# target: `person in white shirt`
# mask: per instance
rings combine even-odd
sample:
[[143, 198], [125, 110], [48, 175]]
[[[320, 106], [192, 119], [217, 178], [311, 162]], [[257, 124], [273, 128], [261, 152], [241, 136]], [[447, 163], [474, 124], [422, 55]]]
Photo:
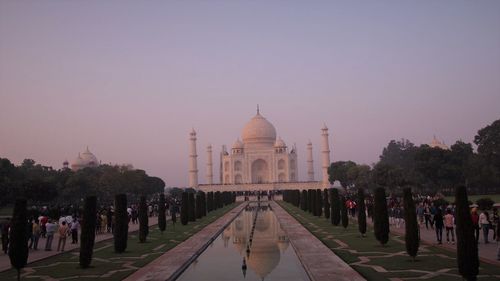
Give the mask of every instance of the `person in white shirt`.
[[486, 244], [489, 243], [488, 241], [489, 227], [491, 223], [489, 219], [489, 215], [488, 212], [485, 211], [481, 213], [479, 217], [479, 223], [481, 227], [483, 230], [484, 243]]

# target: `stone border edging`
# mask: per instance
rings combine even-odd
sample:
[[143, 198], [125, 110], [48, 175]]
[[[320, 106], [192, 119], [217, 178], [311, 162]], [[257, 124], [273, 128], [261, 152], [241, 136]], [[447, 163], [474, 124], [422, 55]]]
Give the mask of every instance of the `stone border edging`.
[[363, 281], [367, 280], [341, 259], [329, 248], [308, 230], [290, 214], [275, 202], [271, 202], [272, 208], [295, 251], [307, 274], [312, 281], [329, 281], [333, 280], [346, 281]]

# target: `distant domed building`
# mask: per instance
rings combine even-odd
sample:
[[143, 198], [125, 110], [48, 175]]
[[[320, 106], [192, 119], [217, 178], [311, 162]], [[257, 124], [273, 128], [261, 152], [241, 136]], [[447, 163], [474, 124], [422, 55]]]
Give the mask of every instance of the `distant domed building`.
[[449, 147], [443, 142], [445, 141], [440, 141], [434, 136], [432, 141], [428, 144], [431, 148], [439, 148], [445, 150], [449, 150]]
[[[81, 153], [79, 153], [77, 157], [71, 162], [71, 170], [76, 171], [84, 168], [91, 167], [95, 167], [99, 166], [99, 162], [95, 155], [89, 151], [88, 146], [85, 151]], [[67, 162], [65, 162], [63, 166], [67, 166]]]

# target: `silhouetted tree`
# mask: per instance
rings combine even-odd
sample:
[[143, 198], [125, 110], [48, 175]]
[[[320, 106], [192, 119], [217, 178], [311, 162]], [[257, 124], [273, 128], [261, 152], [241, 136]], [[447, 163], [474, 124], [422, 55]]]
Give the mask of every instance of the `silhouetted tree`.
[[115, 197], [115, 213], [114, 211], [115, 219], [115, 225], [113, 230], [114, 240], [114, 248], [116, 253], [122, 253], [126, 250], [127, 246], [128, 232], [128, 220], [127, 203], [127, 199], [126, 194], [117, 194]]
[[316, 216], [320, 217], [322, 214], [322, 208], [323, 202], [321, 189], [317, 189], [316, 192]]
[[140, 243], [145, 243], [146, 241], [147, 236], [149, 232], [148, 221], [148, 212], [147, 208], [146, 197], [141, 195], [140, 199], [139, 208], [139, 239]]
[[328, 189], [324, 189], [323, 194], [323, 202], [325, 218], [328, 219], [330, 218], [330, 211], [331, 213], [329, 199]]
[[387, 244], [389, 237], [389, 225], [387, 205], [385, 193], [385, 188], [380, 187], [375, 190], [374, 201], [374, 233], [377, 240], [383, 245]]
[[358, 227], [360, 234], [361, 232], [362, 237], [364, 237], [366, 232], [367, 227], [366, 222], [366, 218], [365, 197], [364, 188], [359, 188], [358, 191]]
[[332, 205], [331, 206], [331, 221], [334, 226], [338, 226], [340, 223], [340, 210], [341, 212], [340, 200], [338, 190], [339, 189], [333, 188], [330, 191]]
[[189, 220], [188, 213], [188, 201], [189, 201], [187, 192], [183, 192], [182, 195], [181, 208], [181, 212], [180, 217], [182, 226], [183, 225], [187, 225]]
[[28, 227], [27, 222], [28, 222], [27, 213], [27, 203], [26, 199], [22, 198], [23, 199], [17, 199], [15, 202], [11, 227], [10, 234], [10, 239], [9, 250], [8, 252], [11, 264], [17, 271], [18, 281], [21, 277], [21, 269], [25, 267], [27, 263], [28, 257], [28, 239], [27, 235], [28, 231]]
[[190, 192], [188, 194], [188, 220], [193, 222], [196, 220], [195, 211], [195, 204], [194, 193]]
[[84, 268], [88, 268], [91, 263], [93, 251], [95, 240], [96, 218], [97, 208], [97, 198], [94, 196], [89, 196], [84, 200], [83, 214], [81, 228], [81, 233], [80, 240], [81, 238], [80, 248], [79, 263], [80, 267]]
[[417, 221], [415, 207], [415, 203], [412, 196], [411, 188], [404, 188], [404, 208], [405, 230], [405, 240], [406, 250], [409, 256], [411, 256], [414, 260], [417, 255], [419, 247], [419, 227]]
[[300, 202], [301, 208], [303, 211], [307, 211], [307, 191], [302, 189]]
[[158, 225], [159, 229], [161, 232], [162, 233], [165, 231], [166, 227], [166, 214], [165, 197], [164, 193], [161, 193], [159, 199], [159, 205], [158, 212], [159, 210], [158, 219]]
[[349, 221], [348, 216], [348, 212], [346, 204], [346, 202], [345, 198], [342, 198], [341, 203], [341, 216], [342, 226], [346, 229], [348, 226]]
[[465, 186], [459, 186], [456, 190], [455, 198], [456, 210], [456, 225], [457, 247], [457, 260], [459, 272], [462, 276], [464, 278], [469, 281], [475, 281], [477, 277], [479, 265], [478, 252], [478, 247], [474, 235], [474, 230], [470, 213], [467, 192]]

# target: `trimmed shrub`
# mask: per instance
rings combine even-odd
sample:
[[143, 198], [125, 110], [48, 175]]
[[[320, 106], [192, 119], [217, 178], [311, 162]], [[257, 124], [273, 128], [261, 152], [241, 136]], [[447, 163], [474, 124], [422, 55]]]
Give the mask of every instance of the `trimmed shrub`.
[[348, 216], [348, 212], [346, 204], [346, 202], [345, 198], [342, 198], [341, 203], [341, 216], [342, 226], [346, 229], [348, 226], [349, 221]]
[[315, 203], [316, 207], [316, 216], [320, 217], [322, 214], [322, 206], [323, 204], [322, 193], [320, 189], [317, 189], [315, 193], [316, 201]]
[[328, 193], [328, 189], [324, 189], [323, 194], [323, 202], [325, 218], [328, 219], [330, 218], [330, 211], [331, 213], [330, 206]]
[[308, 195], [308, 208], [307, 208], [309, 213], [313, 213], [314, 208], [313, 207], [314, 198], [313, 195], [313, 190], [309, 189], [308, 191], [307, 189]]
[[28, 228], [27, 204], [27, 200], [23, 198], [16, 200], [14, 208], [10, 233], [10, 242], [8, 252], [10, 260], [11, 265], [17, 270], [17, 276], [19, 281], [21, 277], [21, 269], [25, 267], [27, 263], [29, 250], [28, 249], [28, 236], [27, 238]]
[[114, 248], [116, 253], [122, 253], [126, 250], [127, 246], [128, 232], [128, 222], [127, 203], [127, 199], [126, 194], [117, 194], [115, 197], [115, 225], [113, 230], [114, 242]]
[[194, 193], [190, 192], [188, 194], [188, 219], [191, 223], [192, 222], [196, 221], [195, 210], [195, 200]]
[[203, 215], [202, 197], [201, 193], [199, 191], [196, 195], [196, 199], [195, 203], [196, 209], [196, 219], [200, 219]]
[[95, 240], [96, 218], [97, 208], [97, 200], [96, 196], [89, 196], [84, 200], [83, 214], [81, 226], [80, 247], [79, 263], [80, 267], [84, 268], [88, 268], [91, 263], [93, 251]]
[[340, 208], [341, 208], [340, 204], [340, 200], [338, 190], [339, 189], [333, 188], [331, 189], [330, 190], [330, 198], [332, 203], [331, 208], [331, 221], [334, 226], [338, 226], [340, 223]]
[[301, 208], [303, 211], [307, 211], [307, 192], [306, 190], [302, 190], [301, 194], [300, 203]]
[[374, 199], [374, 233], [377, 240], [383, 245], [387, 244], [389, 237], [389, 223], [387, 205], [385, 193], [385, 188], [380, 187], [375, 190]]
[[358, 191], [357, 201], [358, 209], [358, 228], [363, 238], [365, 236], [367, 228], [366, 219], [365, 195], [363, 188], [359, 188]]
[[474, 235], [474, 230], [470, 213], [466, 188], [465, 186], [459, 186], [456, 190], [455, 199], [456, 207], [455, 211], [456, 219], [457, 252], [457, 261], [459, 272], [463, 278], [469, 281], [475, 281], [477, 278], [479, 265], [478, 252], [478, 247]]
[[405, 231], [405, 240], [406, 250], [409, 256], [411, 256], [414, 260], [417, 255], [419, 247], [419, 228], [416, 216], [415, 203], [412, 196], [411, 188], [404, 188], [404, 209]]
[[146, 197], [141, 195], [140, 199], [139, 208], [139, 242], [141, 243], [145, 243], [149, 232], [148, 221], [148, 212], [147, 208]]
[[214, 211], [213, 192], [208, 192], [207, 195], [207, 212], [211, 212], [213, 209]]
[[159, 199], [159, 203], [158, 212], [159, 210], [158, 219], [158, 225], [159, 229], [161, 232], [162, 233], [165, 231], [166, 227], [166, 212], [165, 201], [165, 197], [164, 193], [161, 193]]
[[182, 226], [183, 225], [187, 225], [188, 223], [188, 194], [187, 192], [183, 192], [182, 194], [181, 205], [181, 212], [180, 217]]

